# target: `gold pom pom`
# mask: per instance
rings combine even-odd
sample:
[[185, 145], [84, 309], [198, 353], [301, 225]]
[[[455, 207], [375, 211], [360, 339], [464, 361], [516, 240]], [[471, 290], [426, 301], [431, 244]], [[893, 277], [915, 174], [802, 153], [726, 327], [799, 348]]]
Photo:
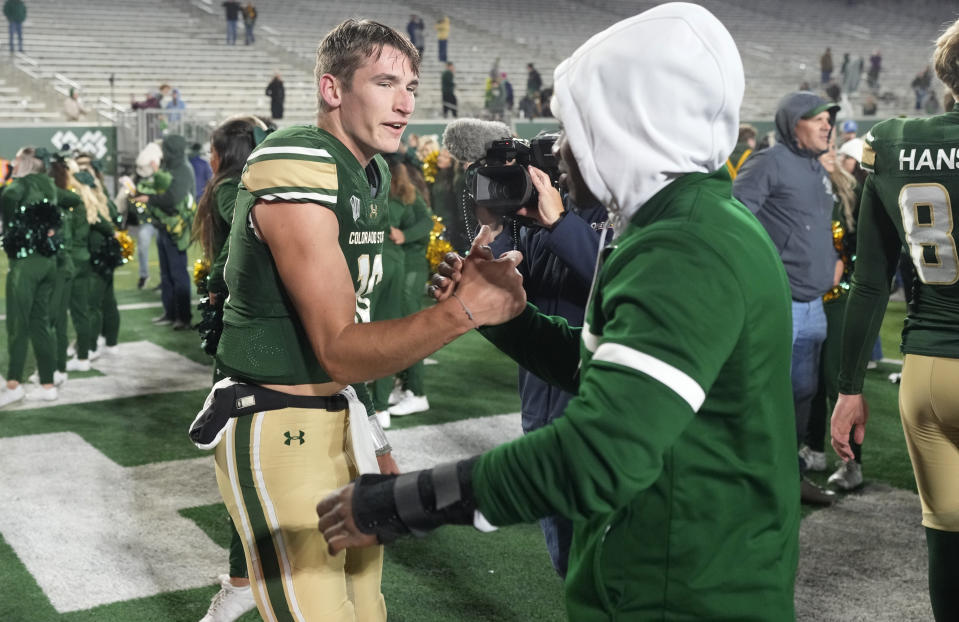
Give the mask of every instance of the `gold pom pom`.
[[444, 238], [446, 229], [441, 218], [433, 214], [433, 227], [430, 233], [426, 254], [430, 267], [430, 272], [435, 271], [447, 253], [453, 250], [452, 245]]
[[438, 167], [437, 162], [439, 154], [439, 150], [435, 150], [427, 154], [423, 161], [422, 167], [425, 181], [430, 184], [435, 182], [437, 171], [438, 173]]
[[206, 258], [195, 260], [193, 272], [193, 283], [199, 288], [206, 289], [206, 280], [210, 272], [210, 263]]
[[115, 233], [116, 238], [120, 244], [122, 250], [121, 255], [123, 262], [125, 263], [131, 260], [135, 252], [136, 244], [132, 237], [124, 230], [120, 230]]

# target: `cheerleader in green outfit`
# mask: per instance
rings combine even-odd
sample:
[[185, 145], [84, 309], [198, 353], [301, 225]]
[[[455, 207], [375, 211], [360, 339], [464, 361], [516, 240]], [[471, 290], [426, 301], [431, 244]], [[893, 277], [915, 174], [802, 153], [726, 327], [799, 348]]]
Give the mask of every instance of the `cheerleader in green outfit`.
[[9, 269], [6, 282], [6, 305], [9, 358], [7, 372], [6, 390], [0, 396], [0, 408], [24, 399], [25, 391], [22, 385], [28, 342], [33, 344], [41, 386], [39, 397], [45, 400], [56, 400], [58, 391], [54, 385], [54, 338], [49, 318], [51, 299], [57, 267], [55, 255], [59, 244], [60, 217], [56, 207], [57, 189], [50, 178], [44, 174], [44, 164], [34, 148], [26, 147], [19, 151], [14, 162], [13, 180], [3, 192], [0, 204], [3, 220], [3, 247], [9, 259]]
[[[389, 198], [389, 213], [390, 229], [383, 247], [383, 278], [374, 293], [373, 321], [404, 317], [420, 310], [429, 269], [426, 258], [426, 250], [432, 225], [432, 213], [425, 201], [416, 191], [405, 164], [392, 159], [390, 164], [391, 184]], [[389, 405], [393, 377], [374, 380], [372, 393], [373, 403], [380, 425], [384, 428], [390, 427], [390, 415], [401, 416], [427, 411], [429, 407], [423, 384], [423, 362], [419, 361], [400, 374], [405, 378], [395, 404]]]
[[[82, 198], [79, 205], [71, 206], [64, 215], [67, 221], [64, 226], [71, 230], [65, 246], [73, 265], [74, 275], [66, 298], [70, 316], [76, 334], [75, 357], [66, 362], [66, 371], [90, 371], [90, 352], [96, 337], [92, 329], [91, 294], [96, 286], [89, 246], [91, 233], [94, 228], [112, 232], [111, 224], [104, 226], [89, 187], [77, 180], [73, 174], [79, 170], [75, 162], [71, 160], [56, 160], [51, 167], [52, 176], [58, 188], [77, 194]], [[62, 341], [58, 341], [58, 348], [62, 347]], [[57, 331], [62, 340], [61, 333], [66, 331]]]

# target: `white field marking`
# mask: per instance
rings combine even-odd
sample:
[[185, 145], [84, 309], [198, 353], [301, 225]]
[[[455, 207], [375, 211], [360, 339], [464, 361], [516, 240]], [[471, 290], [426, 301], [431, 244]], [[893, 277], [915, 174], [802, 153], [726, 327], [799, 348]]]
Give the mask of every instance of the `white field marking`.
[[105, 352], [96, 360], [91, 361], [91, 367], [106, 375], [86, 378], [69, 378], [58, 390], [58, 399], [54, 401], [31, 399], [31, 393], [37, 390], [37, 385], [25, 383], [28, 398], [0, 410], [0, 419], [9, 411], [43, 408], [67, 404], [85, 403], [125, 397], [209, 388], [212, 382], [212, 367], [202, 365], [148, 341], [119, 343], [116, 352], [109, 354]]
[[177, 514], [180, 509], [212, 504], [220, 501], [211, 456], [130, 467], [119, 466], [74, 432], [0, 438], [0, 531], [59, 613], [81, 610], [109, 603], [151, 596], [159, 593], [205, 586], [226, 567], [226, 552], [208, 537], [194, 522]]

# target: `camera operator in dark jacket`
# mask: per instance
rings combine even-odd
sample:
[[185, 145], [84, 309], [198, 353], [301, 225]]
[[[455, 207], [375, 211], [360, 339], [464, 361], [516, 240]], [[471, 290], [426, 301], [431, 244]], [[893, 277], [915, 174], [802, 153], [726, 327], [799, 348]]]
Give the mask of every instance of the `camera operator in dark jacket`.
[[[565, 211], [545, 214], [536, 206], [521, 208], [516, 215], [536, 221], [536, 225], [519, 227], [518, 235], [499, 235], [490, 245], [495, 257], [515, 247], [523, 253], [524, 261], [518, 266], [529, 302], [535, 305], [544, 313], [566, 318], [573, 327], [582, 325], [602, 233], [608, 226], [606, 209], [600, 204], [580, 209], [567, 196], [564, 200]], [[520, 366], [518, 370], [518, 384], [522, 407], [522, 423], [524, 434], [543, 427], [561, 416], [573, 395], [549, 384]], [[562, 577], [566, 577], [573, 524], [568, 518], [553, 515], [539, 520], [554, 569]], [[612, 230], [606, 232], [606, 240], [612, 239]], [[507, 233], [511, 230], [511, 220], [507, 220]]]

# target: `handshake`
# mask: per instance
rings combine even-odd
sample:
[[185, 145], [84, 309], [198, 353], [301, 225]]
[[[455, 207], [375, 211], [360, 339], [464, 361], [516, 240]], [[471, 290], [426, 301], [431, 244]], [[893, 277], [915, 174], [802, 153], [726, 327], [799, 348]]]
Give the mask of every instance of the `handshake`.
[[521, 252], [512, 250], [495, 259], [488, 244], [492, 241], [493, 236], [489, 227], [484, 225], [475, 239], [467, 257], [463, 258], [455, 252], [448, 253], [431, 279], [429, 294], [440, 303], [454, 297], [474, 327], [500, 324], [517, 316], [525, 308], [526, 294], [522, 287], [522, 277], [516, 268], [523, 259]]

